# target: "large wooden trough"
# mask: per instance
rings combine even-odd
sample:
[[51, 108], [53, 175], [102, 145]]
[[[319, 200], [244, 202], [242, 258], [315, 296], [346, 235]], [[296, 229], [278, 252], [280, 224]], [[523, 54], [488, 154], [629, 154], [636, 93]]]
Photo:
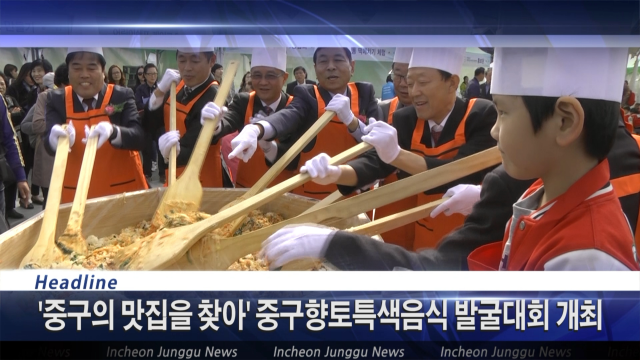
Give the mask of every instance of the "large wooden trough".
[[[117, 233], [124, 228], [135, 225], [141, 221], [151, 219], [161, 199], [165, 188], [158, 188], [149, 190], [87, 200], [83, 225], [83, 234], [87, 237], [91, 235], [102, 237]], [[44, 211], [0, 236], [0, 269], [15, 269], [19, 268], [20, 263], [37, 241], [40, 230]], [[315, 204], [315, 200], [292, 194], [286, 194], [258, 209], [264, 212], [273, 212], [281, 214], [287, 219], [297, 216]], [[225, 205], [242, 195], [247, 189], [219, 189], [205, 188], [200, 210], [206, 213], [214, 214]], [[370, 221], [364, 213], [332, 224], [332, 226], [343, 229], [366, 223]], [[60, 207], [56, 233], [56, 238], [62, 234], [68, 221], [71, 204], [65, 204]], [[252, 248], [247, 254], [257, 250]]]

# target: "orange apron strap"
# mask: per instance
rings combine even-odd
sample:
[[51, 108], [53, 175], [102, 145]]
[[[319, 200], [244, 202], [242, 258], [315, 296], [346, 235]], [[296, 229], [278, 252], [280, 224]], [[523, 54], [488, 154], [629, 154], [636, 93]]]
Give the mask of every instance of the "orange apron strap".
[[65, 98], [66, 114], [69, 115], [74, 114], [73, 99], [73, 94], [72, 85], [71, 87], [70, 85], [65, 87]]
[[347, 84], [349, 88], [351, 93], [351, 109], [353, 113], [357, 118], [360, 113], [359, 110], [359, 93], [356, 84], [352, 82], [351, 82]]
[[286, 105], [289, 105], [293, 99], [293, 96], [289, 96], [287, 100]]
[[434, 148], [429, 148], [422, 144], [421, 141], [425, 128], [426, 121], [422, 119], [418, 119], [412, 137], [412, 152], [427, 156], [442, 158], [453, 158], [457, 153], [457, 149], [466, 142], [465, 133], [466, 120], [477, 99], [470, 99], [466, 112], [456, 131], [455, 136], [453, 140]]
[[397, 98], [399, 97], [396, 97], [392, 99], [390, 103], [388, 117], [387, 122], [388, 124], [392, 124], [393, 116], [393, 114], [397, 108], [399, 99]]
[[318, 106], [318, 110], [317, 108], [318, 114], [318, 118], [319, 118], [324, 114], [325, 110], [326, 104], [320, 94], [319, 91], [318, 87], [315, 85], [314, 86], [314, 91], [315, 93]]
[[480, 247], [474, 250], [468, 257], [468, 266], [470, 271], [497, 271], [499, 266], [502, 255], [502, 240], [497, 242], [491, 243]]

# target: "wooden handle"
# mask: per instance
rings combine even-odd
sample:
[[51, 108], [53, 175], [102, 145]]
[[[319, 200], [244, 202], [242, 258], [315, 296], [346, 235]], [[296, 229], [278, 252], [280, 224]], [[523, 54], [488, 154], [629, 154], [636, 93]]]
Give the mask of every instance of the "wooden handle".
[[380, 234], [425, 218], [430, 215], [431, 211], [450, 198], [444, 198], [439, 200], [435, 201], [398, 213], [352, 228], [345, 230], [347, 231], [362, 235], [372, 236]]
[[[69, 149], [69, 137], [59, 137], [54, 162], [47, 201], [47, 205], [45, 209], [39, 236], [37, 242], [21, 262], [20, 268], [35, 266], [45, 266], [40, 261], [55, 257], [57, 249], [55, 245], [55, 235], [58, 216], [58, 212], [60, 205], [64, 179], [68, 157]], [[62, 127], [66, 130], [66, 124]]]
[[[249, 199], [195, 224], [173, 229], [163, 230], [153, 235], [148, 239], [131, 245], [121, 250], [116, 261], [122, 269], [148, 270], [163, 269], [180, 259], [194, 243], [206, 234], [227, 222], [250, 212], [310, 180], [310, 176], [306, 174], [299, 174]], [[338, 165], [358, 156], [373, 147], [369, 144], [361, 143], [333, 157], [330, 161], [330, 165]], [[131, 256], [131, 252], [139, 254], [135, 257]]]
[[[286, 167], [331, 120], [335, 116], [335, 112], [331, 111], [327, 111], [314, 123], [272, 167], [242, 196], [242, 199], [248, 199], [266, 189], [268, 186]], [[237, 231], [245, 220], [246, 215], [235, 220], [229, 231], [232, 235]]]
[[[172, 81], [170, 92], [170, 131], [175, 131], [177, 127], [176, 126], [176, 115], [176, 83]], [[177, 146], [173, 146], [170, 151], [169, 163], [168, 176], [168, 186], [172, 185], [176, 180], [176, 170]], [[182, 137], [186, 134], [181, 134]]]
[[[325, 207], [312, 212], [289, 219], [271, 226], [236, 237], [220, 240], [218, 253], [224, 250], [224, 258], [237, 258], [259, 250], [263, 241], [280, 229], [288, 225], [308, 223], [312, 223], [329, 225], [339, 220], [360, 214], [367, 211], [443, 185], [500, 163], [501, 157], [497, 147], [495, 147], [464, 158], [383, 186]], [[207, 262], [212, 260], [208, 258], [201, 261], [201, 267], [208, 267]], [[225, 267], [215, 268], [221, 270], [226, 269], [231, 263]], [[249, 203], [248, 200], [241, 204]], [[214, 256], [218, 256], [217, 252]]]
[[[83, 155], [83, 159], [76, 189], [68, 223], [67, 228], [81, 229], [82, 222], [84, 215], [84, 211], [89, 189], [97, 151], [98, 137], [94, 136], [95, 137], [88, 138]], [[96, 126], [91, 126], [92, 131]]]
[[[188, 163], [182, 176], [199, 178], [200, 173], [211, 143], [215, 130], [220, 119], [220, 115], [211, 121], [206, 121], [201, 130], [194, 148]], [[231, 61], [225, 69], [223, 80], [217, 92], [214, 103], [221, 108], [224, 106], [236, 74], [238, 67], [238, 61]]]
[[267, 187], [286, 167], [311, 141], [331, 120], [335, 116], [335, 112], [331, 111], [326, 111], [293, 145], [259, 180], [252, 188], [247, 191], [245, 195], [247, 198], [259, 193]]
[[339, 192], [341, 191], [337, 190], [331, 194], [311, 207], [301, 214], [301, 215], [305, 215], [332, 204], [338, 201], [343, 198], [343, 195]]

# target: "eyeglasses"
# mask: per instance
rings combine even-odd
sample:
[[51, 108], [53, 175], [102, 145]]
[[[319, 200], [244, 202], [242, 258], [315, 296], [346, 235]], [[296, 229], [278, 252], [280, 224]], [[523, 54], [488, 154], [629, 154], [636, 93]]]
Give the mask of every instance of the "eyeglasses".
[[138, 72], [137, 75], [139, 76], [143, 75], [143, 72]]
[[[264, 79], [268, 81], [272, 81], [277, 79], [282, 76], [284, 75], [282, 74], [277, 75], [272, 73], [269, 73], [264, 76]], [[263, 78], [262, 74], [251, 74], [251, 77], [252, 81], [260, 82]]]
[[158, 76], [158, 73], [147, 73], [144, 75], [151, 76]]
[[392, 77], [393, 77], [393, 81], [402, 82], [404, 79], [405, 83], [407, 81], [406, 76], [401, 75], [397, 74], [393, 74]]

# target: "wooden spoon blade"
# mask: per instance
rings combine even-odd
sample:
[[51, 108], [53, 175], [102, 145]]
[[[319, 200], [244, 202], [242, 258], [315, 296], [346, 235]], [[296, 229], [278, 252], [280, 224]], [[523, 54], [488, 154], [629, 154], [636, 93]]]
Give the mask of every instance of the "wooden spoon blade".
[[[62, 254], [55, 244], [55, 235], [59, 209], [61, 200], [64, 179], [69, 151], [69, 137], [60, 137], [58, 141], [47, 201], [47, 206], [44, 211], [39, 237], [34, 246], [23, 259], [20, 264], [20, 268], [47, 268], [52, 262], [62, 259]], [[66, 129], [66, 125], [62, 127]]]
[[[140, 252], [140, 256], [129, 261], [135, 263], [135, 269], [152, 270], [165, 268], [177, 260], [187, 252], [189, 248], [205, 234], [221, 226], [227, 222], [256, 209], [274, 199], [310, 180], [310, 176], [306, 174], [299, 174], [273, 187], [268, 189], [253, 197], [248, 201], [244, 201], [230, 208], [197, 223], [176, 229], [175, 233], [159, 241], [147, 241], [141, 245], [135, 244], [130, 246], [142, 246], [146, 249]], [[334, 165], [343, 163], [359, 155], [372, 148], [369, 144], [361, 143], [331, 158], [330, 163]]]
[[[160, 227], [165, 215], [176, 209], [185, 209], [189, 211], [195, 211], [199, 209], [202, 199], [203, 192], [200, 180], [200, 173], [211, 144], [217, 124], [220, 118], [219, 116], [211, 121], [206, 121], [202, 127], [188, 163], [184, 171], [174, 184], [168, 187], [163, 196], [162, 200], [157, 209], [152, 220], [153, 226]], [[238, 61], [231, 61], [225, 70], [225, 74], [222, 83], [217, 92], [214, 103], [220, 107], [224, 106], [238, 67]]]
[[[97, 150], [98, 137], [94, 136], [87, 139], [75, 194], [67, 226], [62, 236], [56, 240], [56, 244], [61, 251], [66, 255], [70, 255], [74, 253], [81, 254], [85, 254], [87, 250], [87, 245], [82, 234], [82, 224], [86, 202], [91, 181]], [[95, 126], [92, 126], [90, 130], [94, 130]]]

